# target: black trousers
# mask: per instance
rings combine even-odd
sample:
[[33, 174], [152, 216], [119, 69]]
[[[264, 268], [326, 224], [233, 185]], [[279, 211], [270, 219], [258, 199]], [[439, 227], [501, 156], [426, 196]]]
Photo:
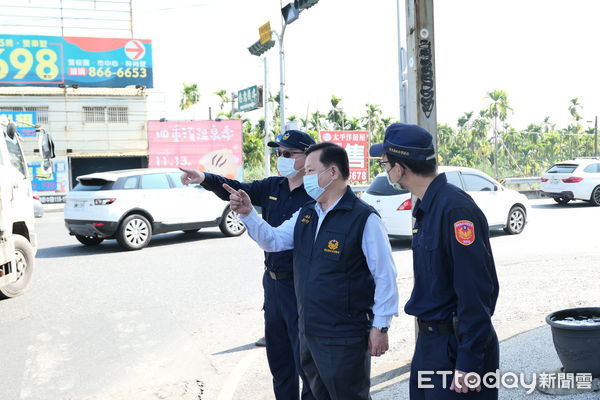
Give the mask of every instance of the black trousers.
[[[420, 332], [418, 336], [414, 354], [411, 365], [410, 388], [410, 400], [498, 400], [498, 389], [482, 387], [481, 392], [471, 391], [463, 395], [450, 390], [450, 386], [453, 380], [453, 374], [445, 376], [434, 372], [454, 371], [457, 353], [457, 340], [453, 334], [424, 333]], [[499, 367], [499, 345], [496, 333], [492, 330], [485, 352], [482, 377], [489, 372], [495, 372]], [[421, 379], [421, 385], [419, 385], [419, 370], [425, 380]], [[427, 388], [423, 385], [434, 386]]]
[[[266, 349], [267, 357], [273, 380], [274, 395], [277, 400], [313, 400], [316, 398], [311, 393], [308, 383], [303, 374], [300, 366], [297, 305], [293, 280], [274, 280], [265, 272], [263, 279], [263, 284], [265, 300], [264, 308]], [[300, 396], [299, 377], [303, 382], [302, 392]]]
[[358, 337], [316, 337], [300, 333], [300, 347], [301, 365], [313, 394], [317, 400], [370, 400], [370, 353], [368, 349], [368, 334]]

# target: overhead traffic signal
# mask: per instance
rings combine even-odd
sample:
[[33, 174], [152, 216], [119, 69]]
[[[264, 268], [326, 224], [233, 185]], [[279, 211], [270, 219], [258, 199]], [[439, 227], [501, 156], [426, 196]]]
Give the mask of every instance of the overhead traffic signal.
[[281, 12], [282, 12], [283, 17], [286, 24], [290, 24], [299, 18], [299, 14], [300, 12], [298, 8], [296, 7], [294, 3], [289, 3], [289, 4], [282, 8]]
[[300, 11], [311, 7], [318, 3], [319, 0], [294, 0], [294, 7]]
[[275, 46], [275, 41], [271, 40], [265, 43], [266, 44], [261, 44], [259, 40], [252, 45], [248, 48], [249, 52], [253, 55], [258, 56], [262, 55], [265, 52]]

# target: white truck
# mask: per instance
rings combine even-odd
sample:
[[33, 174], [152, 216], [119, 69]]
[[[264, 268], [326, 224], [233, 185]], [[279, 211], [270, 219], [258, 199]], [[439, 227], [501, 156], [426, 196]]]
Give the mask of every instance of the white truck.
[[[24, 154], [20, 137], [14, 122], [4, 119], [0, 124], [0, 179], [0, 298], [8, 298], [17, 296], [23, 293], [30, 282], [34, 267], [36, 248], [36, 238], [34, 226], [33, 200], [31, 183], [27, 164]], [[39, 151], [42, 158], [42, 171], [47, 174], [52, 172], [52, 159], [54, 155], [54, 145], [49, 134], [36, 126], [39, 135]]]

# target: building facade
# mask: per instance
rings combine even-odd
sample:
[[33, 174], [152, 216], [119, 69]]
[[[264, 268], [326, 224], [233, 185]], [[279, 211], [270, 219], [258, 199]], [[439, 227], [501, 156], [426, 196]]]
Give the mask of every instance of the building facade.
[[30, 166], [34, 191], [46, 202], [62, 201], [65, 195], [76, 183], [76, 177], [88, 173], [130, 168], [146, 167], [148, 163], [147, 116], [147, 94], [144, 87], [132, 88], [119, 88], [27, 87], [17, 88], [0, 88], [0, 114], [4, 111], [32, 111], [36, 113], [37, 124], [52, 134], [56, 149], [55, 172], [53, 177], [37, 177], [36, 170], [40, 160], [37, 151], [37, 137], [24, 138], [23, 144]]

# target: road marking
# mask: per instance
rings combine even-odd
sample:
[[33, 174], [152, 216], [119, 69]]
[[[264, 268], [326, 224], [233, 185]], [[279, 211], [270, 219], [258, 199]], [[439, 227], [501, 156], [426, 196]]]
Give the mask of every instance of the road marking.
[[219, 392], [218, 400], [232, 400], [235, 393], [237, 387], [246, 371], [258, 356], [258, 355], [262, 353], [259, 349], [254, 349], [249, 351], [245, 357], [240, 361], [229, 375], [223, 386], [223, 389]]

